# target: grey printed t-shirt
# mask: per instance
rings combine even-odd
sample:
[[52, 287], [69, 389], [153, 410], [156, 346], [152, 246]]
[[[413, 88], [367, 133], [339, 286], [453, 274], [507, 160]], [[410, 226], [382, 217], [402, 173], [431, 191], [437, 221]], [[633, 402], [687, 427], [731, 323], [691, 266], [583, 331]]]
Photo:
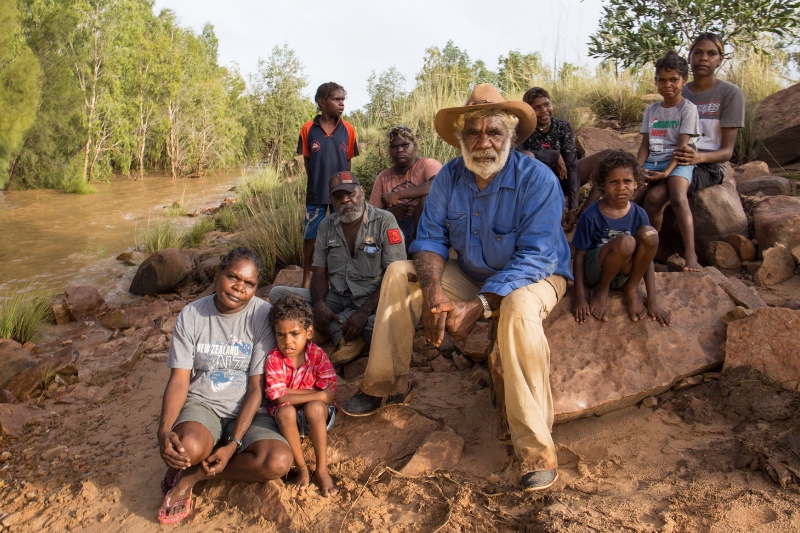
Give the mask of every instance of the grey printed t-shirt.
[[253, 297], [244, 309], [234, 314], [221, 314], [214, 305], [214, 294], [189, 303], [177, 317], [167, 363], [168, 368], [188, 369], [193, 370], [187, 397], [197, 399], [206, 405], [222, 418], [236, 418], [246, 391], [249, 376], [263, 374], [266, 355], [276, 343], [268, 318], [271, 305], [257, 297]]
[[699, 135], [698, 116], [696, 105], [685, 99], [679, 104], [669, 108], [662, 107], [662, 103], [658, 102], [651, 104], [646, 108], [642, 125], [641, 132], [649, 134], [649, 153], [647, 161], [652, 162], [668, 161], [673, 155], [680, 134], [688, 134], [692, 137], [688, 145], [694, 147], [693, 139]]
[[721, 149], [721, 128], [744, 128], [745, 112], [745, 104], [742, 90], [736, 85], [719, 79], [710, 89], [699, 93], [692, 93], [687, 84], [682, 91], [683, 97], [695, 104], [698, 110], [700, 134], [696, 144], [699, 151], [715, 151]]

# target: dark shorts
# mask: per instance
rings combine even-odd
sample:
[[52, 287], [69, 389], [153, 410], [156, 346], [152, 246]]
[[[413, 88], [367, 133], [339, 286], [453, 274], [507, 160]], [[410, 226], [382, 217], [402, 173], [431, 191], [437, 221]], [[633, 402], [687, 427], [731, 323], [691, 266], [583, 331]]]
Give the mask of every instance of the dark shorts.
[[316, 239], [319, 224], [326, 217], [329, 212], [333, 213], [335, 208], [330, 204], [312, 204], [310, 205], [306, 205], [306, 211], [304, 221], [304, 239], [307, 240]]
[[408, 249], [415, 239], [416, 233], [414, 227], [414, 216], [410, 215], [398, 221], [398, 225], [404, 235], [404, 239], [406, 250]]
[[[297, 424], [300, 437], [305, 437], [310, 432], [304, 409], [297, 409]], [[328, 408], [328, 416], [326, 429], [329, 431], [333, 427], [335, 420], [336, 407], [329, 405]]]
[[[196, 422], [206, 427], [211, 434], [215, 443], [219, 443], [223, 437], [227, 438], [234, 431], [236, 418], [221, 418], [209, 407], [200, 401], [193, 398], [188, 397], [173, 427], [185, 422]], [[280, 434], [277, 424], [273, 418], [266, 413], [257, 413], [242, 440], [242, 445], [239, 452], [246, 450], [253, 443], [260, 440], [279, 440], [288, 444], [285, 438]]]
[[[599, 261], [599, 255], [601, 248], [605, 245], [601, 245], [587, 252], [584, 261], [584, 272], [585, 284], [591, 287], [595, 286], [599, 282], [602, 275], [602, 268]], [[630, 275], [625, 275], [619, 272], [613, 279], [610, 286], [611, 289], [621, 289], [629, 279]]]

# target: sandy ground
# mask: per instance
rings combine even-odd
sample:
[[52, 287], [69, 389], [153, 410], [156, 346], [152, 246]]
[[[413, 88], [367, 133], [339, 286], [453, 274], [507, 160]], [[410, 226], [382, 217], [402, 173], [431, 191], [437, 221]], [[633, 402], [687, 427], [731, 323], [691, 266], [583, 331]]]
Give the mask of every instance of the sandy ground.
[[[52, 414], [26, 427], [24, 436], [0, 440], [0, 521], [10, 525], [2, 531], [38, 531], [143, 532], [170, 529], [206, 532], [259, 531], [421, 531], [492, 531], [781, 532], [800, 531], [800, 394], [779, 389], [753, 370], [740, 369], [724, 374], [707, 374], [704, 384], [659, 395], [655, 407], [637, 407], [558, 425], [553, 431], [559, 454], [560, 478], [551, 489], [534, 495], [517, 490], [518, 473], [510, 446], [496, 439], [497, 419], [488, 390], [469, 381], [470, 370], [435, 374], [425, 367], [411, 372], [418, 389], [412, 406], [418, 413], [451, 427], [467, 442], [461, 461], [454, 470], [410, 479], [396, 473], [407, 458], [370, 468], [354, 458], [331, 464], [331, 471], [343, 490], [330, 500], [321, 497], [314, 486], [299, 496], [278, 480], [259, 487], [263, 502], [240, 509], [214, 496], [213, 488], [198, 488], [194, 514], [179, 526], [160, 526], [154, 518], [161, 499], [159, 484], [164, 472], [155, 441], [161, 396], [169, 373], [163, 362], [145, 358], [131, 374], [101, 387], [69, 386], [60, 398], [41, 401], [41, 408]], [[331, 435], [331, 447], [336, 447], [336, 434], [356, 422], [341, 414]], [[357, 383], [341, 383], [340, 400], [349, 397]]]

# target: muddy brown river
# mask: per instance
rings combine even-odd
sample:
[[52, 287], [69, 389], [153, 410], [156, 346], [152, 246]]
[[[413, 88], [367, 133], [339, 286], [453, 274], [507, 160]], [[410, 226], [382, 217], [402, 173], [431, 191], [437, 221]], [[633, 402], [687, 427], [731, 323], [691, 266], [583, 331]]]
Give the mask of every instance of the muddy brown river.
[[41, 285], [60, 293], [69, 284], [84, 283], [96, 286], [105, 298], [112, 301], [131, 298], [127, 290], [137, 267], [125, 266], [114, 258], [121, 253], [133, 250], [148, 225], [165, 218], [182, 230], [190, 228], [197, 219], [189, 217], [166, 217], [165, 206], [182, 201], [187, 212], [207, 206], [216, 206], [227, 196], [236, 196], [229, 190], [240, 182], [242, 171], [219, 171], [202, 179], [172, 179], [163, 174], [154, 173], [136, 181], [121, 176], [113, 178], [110, 183], [95, 185], [96, 193], [85, 195], [65, 194], [50, 190], [40, 190], [0, 192], [0, 294]]

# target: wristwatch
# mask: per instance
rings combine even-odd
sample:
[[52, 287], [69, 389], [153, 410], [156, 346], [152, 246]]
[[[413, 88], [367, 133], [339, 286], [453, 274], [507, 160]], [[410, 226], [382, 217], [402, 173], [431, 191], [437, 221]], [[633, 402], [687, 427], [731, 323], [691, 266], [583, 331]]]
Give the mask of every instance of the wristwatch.
[[225, 444], [226, 445], [231, 443], [232, 442], [236, 443], [236, 452], [239, 452], [242, 446], [242, 440], [236, 438], [232, 436], [229, 436]]
[[492, 310], [487, 299], [481, 294], [479, 292], [478, 297], [482, 304], [484, 309], [483, 314], [483, 318], [487, 319], [491, 318], [492, 314]]

